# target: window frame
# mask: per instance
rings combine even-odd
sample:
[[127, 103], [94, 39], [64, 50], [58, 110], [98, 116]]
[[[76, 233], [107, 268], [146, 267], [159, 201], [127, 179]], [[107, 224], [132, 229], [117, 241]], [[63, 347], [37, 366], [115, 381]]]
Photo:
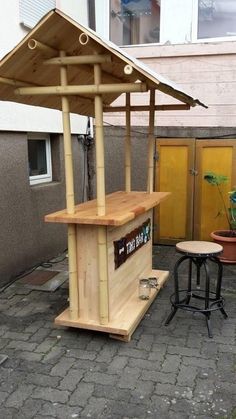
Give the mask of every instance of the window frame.
[[[29, 133], [27, 137], [27, 147], [28, 145], [28, 141], [31, 140], [44, 140], [45, 142], [46, 158], [47, 172], [46, 174], [30, 176], [29, 174], [29, 181], [31, 186], [40, 184], [45, 183], [52, 182], [52, 159], [51, 146], [51, 142], [50, 135], [45, 133]], [[28, 156], [28, 164], [29, 162], [29, 154]]]
[[215, 37], [209, 38], [198, 38], [198, 14], [199, 10], [198, 8], [199, 0], [193, 0], [193, 9], [192, 28], [192, 42], [195, 43], [199, 43], [222, 42], [226, 42], [235, 41], [236, 39], [236, 35], [234, 36]]

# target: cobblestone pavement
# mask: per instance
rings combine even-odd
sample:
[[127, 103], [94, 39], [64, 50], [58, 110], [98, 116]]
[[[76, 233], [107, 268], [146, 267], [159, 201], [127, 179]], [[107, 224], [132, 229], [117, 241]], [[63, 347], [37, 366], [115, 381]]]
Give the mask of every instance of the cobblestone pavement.
[[[67, 304], [68, 289], [65, 284], [54, 292], [31, 291], [17, 282], [8, 287], [0, 295], [1, 312], [0, 317], [0, 419], [99, 418], [138, 418], [181, 419], [236, 418], [236, 346], [235, 342], [236, 324], [236, 268], [227, 266], [224, 271], [223, 289], [229, 318], [225, 321], [219, 312], [212, 314], [213, 339], [208, 338], [204, 316], [179, 311], [168, 327], [163, 324], [170, 310], [169, 296], [172, 292], [173, 284], [172, 275], [167, 285], [160, 293], [133, 335], [131, 342], [125, 343], [110, 339], [107, 334], [57, 327], [53, 323], [53, 319]], [[155, 246], [153, 252], [153, 263], [156, 268], [172, 270], [176, 256], [174, 248], [169, 246]], [[62, 262], [52, 266], [57, 270], [67, 270], [67, 262]]]

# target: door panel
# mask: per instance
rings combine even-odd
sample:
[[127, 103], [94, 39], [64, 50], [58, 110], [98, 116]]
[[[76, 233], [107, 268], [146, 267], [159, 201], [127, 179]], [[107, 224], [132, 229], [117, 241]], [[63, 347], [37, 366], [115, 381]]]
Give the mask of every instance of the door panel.
[[229, 180], [227, 184], [222, 185], [223, 196], [227, 205], [229, 201], [228, 193], [235, 184], [236, 186], [236, 140], [215, 140], [200, 140], [196, 141], [196, 166], [198, 170], [198, 175], [195, 179], [194, 219], [194, 238], [197, 240], [210, 240], [210, 232], [214, 230], [228, 228], [228, 225], [225, 213], [217, 188], [204, 181], [204, 174], [209, 171], [228, 176]]
[[194, 149], [195, 139], [157, 139], [156, 146], [156, 150], [158, 158], [156, 166], [155, 177], [155, 190], [160, 191], [171, 191], [171, 196], [156, 209], [154, 215], [154, 242], [158, 243], [169, 244], [182, 240], [191, 240], [192, 236], [193, 193], [194, 185], [194, 179], [192, 173], [194, 166]]

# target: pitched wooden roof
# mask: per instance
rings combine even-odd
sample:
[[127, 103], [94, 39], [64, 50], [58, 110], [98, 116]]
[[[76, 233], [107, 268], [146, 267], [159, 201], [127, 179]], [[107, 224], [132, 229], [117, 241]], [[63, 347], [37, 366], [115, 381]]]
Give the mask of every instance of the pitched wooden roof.
[[[144, 82], [148, 88], [157, 89], [175, 98], [181, 102], [191, 106], [200, 105], [205, 106], [198, 99], [194, 99], [171, 82], [153, 71], [137, 59], [133, 58], [109, 41], [102, 39], [93, 31], [76, 22], [58, 10], [52, 10], [41, 20], [19, 44], [0, 61], [0, 100], [11, 101], [61, 110], [61, 100], [60, 95], [20, 95], [16, 93], [17, 87], [30, 85], [41, 86], [60, 86], [60, 77], [59, 66], [53, 65], [45, 65], [45, 59], [50, 57], [37, 49], [31, 49], [27, 46], [30, 40], [35, 40], [56, 50], [49, 56], [59, 56], [59, 51], [65, 51], [67, 56], [109, 55], [109, 60], [101, 64], [102, 68], [102, 84], [110, 84], [133, 83], [139, 81]], [[68, 65], [68, 84], [79, 86], [94, 85], [94, 72], [93, 65]], [[89, 116], [94, 115], [94, 108], [93, 95], [85, 93], [70, 97], [70, 108], [71, 112]], [[103, 93], [103, 104], [108, 107], [121, 93]], [[87, 43], [80, 43], [79, 39], [82, 34], [86, 34], [89, 39]], [[124, 69], [127, 65], [133, 68], [132, 74], [125, 74]], [[9, 84], [5, 79], [9, 79]]]

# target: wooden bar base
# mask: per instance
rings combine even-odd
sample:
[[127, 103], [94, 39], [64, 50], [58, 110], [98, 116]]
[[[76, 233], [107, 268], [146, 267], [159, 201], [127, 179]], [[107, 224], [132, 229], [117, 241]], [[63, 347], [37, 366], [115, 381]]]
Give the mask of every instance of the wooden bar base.
[[68, 308], [55, 319], [55, 324], [63, 326], [73, 327], [109, 333], [109, 337], [127, 342], [130, 341], [132, 335], [136, 328], [161, 289], [164, 285], [168, 278], [169, 273], [168, 271], [152, 270], [149, 276], [158, 278], [158, 285], [157, 289], [151, 289], [151, 295], [149, 300], [140, 300], [138, 294], [138, 282], [137, 285], [137, 291], [121, 309], [114, 320], [102, 326], [98, 321], [79, 318], [74, 320], [70, 319], [69, 310]]

